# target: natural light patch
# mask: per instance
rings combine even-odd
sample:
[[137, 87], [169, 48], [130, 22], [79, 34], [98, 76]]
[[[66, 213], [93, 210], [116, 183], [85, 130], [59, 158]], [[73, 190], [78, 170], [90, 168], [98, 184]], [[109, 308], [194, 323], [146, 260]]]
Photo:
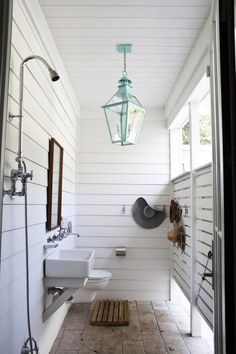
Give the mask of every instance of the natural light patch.
[[[211, 163], [212, 159], [212, 136], [211, 113], [210, 88], [209, 79], [205, 76], [204, 76], [192, 93], [186, 103], [182, 108], [170, 127], [171, 145], [171, 176], [173, 177], [194, 169], [198, 168], [206, 164]], [[195, 158], [190, 159], [192, 149], [196, 151], [191, 155]], [[193, 133], [191, 136], [191, 123], [193, 128]], [[191, 165], [191, 160], [192, 162], [192, 168]]]

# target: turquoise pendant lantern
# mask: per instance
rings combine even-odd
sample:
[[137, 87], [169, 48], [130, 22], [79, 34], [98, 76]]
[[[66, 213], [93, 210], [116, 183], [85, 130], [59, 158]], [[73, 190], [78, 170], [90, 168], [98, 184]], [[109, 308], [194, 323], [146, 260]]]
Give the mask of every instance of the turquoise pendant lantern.
[[114, 144], [118, 144], [122, 146], [127, 145], [131, 145], [135, 144], [137, 139], [140, 128], [144, 117], [145, 111], [141, 104], [136, 97], [131, 94], [131, 85], [132, 81], [128, 78], [126, 70], [126, 53], [131, 53], [131, 44], [118, 44], [117, 47], [118, 52], [124, 54], [124, 63], [123, 76], [119, 81], [118, 90], [106, 104], [102, 107], [104, 110], [105, 116], [112, 143]]

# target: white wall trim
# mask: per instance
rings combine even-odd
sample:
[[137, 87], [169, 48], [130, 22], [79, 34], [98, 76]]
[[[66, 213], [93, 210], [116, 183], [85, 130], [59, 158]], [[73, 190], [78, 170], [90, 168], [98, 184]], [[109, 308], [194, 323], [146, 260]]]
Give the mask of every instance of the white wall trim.
[[165, 117], [168, 121], [168, 128], [170, 126], [183, 105], [184, 105], [191, 93], [206, 71], [206, 67], [209, 63], [209, 57], [208, 52], [209, 48], [210, 28], [210, 19], [209, 17], [193, 49], [175, 85], [170, 94], [165, 106]]

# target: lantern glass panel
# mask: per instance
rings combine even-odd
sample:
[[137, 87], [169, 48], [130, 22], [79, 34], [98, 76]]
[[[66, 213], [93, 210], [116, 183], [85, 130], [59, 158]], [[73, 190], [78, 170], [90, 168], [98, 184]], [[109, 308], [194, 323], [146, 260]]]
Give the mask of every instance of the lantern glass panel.
[[127, 120], [127, 110], [128, 106], [127, 101], [126, 103], [116, 104], [118, 105], [105, 106], [104, 109], [105, 114], [108, 127], [112, 143], [117, 143], [119, 144], [126, 140]]
[[129, 102], [128, 106], [127, 123], [127, 137], [126, 139], [128, 144], [135, 144], [136, 142], [143, 119], [144, 115], [145, 112], [143, 108], [134, 104], [130, 102]]

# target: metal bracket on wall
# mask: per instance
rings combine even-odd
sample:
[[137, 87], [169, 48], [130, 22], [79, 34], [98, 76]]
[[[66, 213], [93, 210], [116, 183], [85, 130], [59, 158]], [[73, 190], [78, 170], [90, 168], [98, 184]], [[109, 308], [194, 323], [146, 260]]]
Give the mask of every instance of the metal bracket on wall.
[[55, 287], [61, 287], [63, 288], [61, 292], [55, 297], [53, 302], [44, 310], [42, 315], [43, 321], [44, 322], [60, 307], [68, 300], [72, 297], [77, 290], [84, 287], [86, 283], [88, 278], [63, 278], [45, 277], [44, 280], [44, 285], [46, 288]]

